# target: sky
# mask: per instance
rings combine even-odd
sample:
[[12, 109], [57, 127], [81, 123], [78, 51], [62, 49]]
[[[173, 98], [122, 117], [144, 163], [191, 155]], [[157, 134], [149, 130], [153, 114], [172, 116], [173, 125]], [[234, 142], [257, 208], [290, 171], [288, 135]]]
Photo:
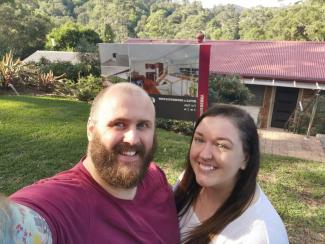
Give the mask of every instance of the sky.
[[218, 5], [223, 4], [221, 5], [230, 4], [234, 4], [249, 8], [251, 7], [255, 7], [259, 5], [266, 7], [279, 7], [288, 5], [298, 1], [299, 0], [284, 0], [280, 1], [276, 0], [201, 0], [202, 4], [204, 8], [211, 8], [215, 5]]

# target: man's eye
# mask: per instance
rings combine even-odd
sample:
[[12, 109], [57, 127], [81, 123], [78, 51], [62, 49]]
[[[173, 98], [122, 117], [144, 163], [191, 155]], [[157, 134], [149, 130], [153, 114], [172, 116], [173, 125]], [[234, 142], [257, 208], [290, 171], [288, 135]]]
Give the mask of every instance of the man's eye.
[[125, 128], [125, 124], [121, 122], [118, 122], [116, 123], [112, 126], [118, 129], [124, 129]]
[[195, 143], [204, 143], [204, 140], [203, 139], [198, 137], [194, 137], [194, 139], [193, 139]]
[[149, 128], [149, 124], [145, 122], [142, 122], [138, 124], [137, 127], [138, 129], [142, 129]]

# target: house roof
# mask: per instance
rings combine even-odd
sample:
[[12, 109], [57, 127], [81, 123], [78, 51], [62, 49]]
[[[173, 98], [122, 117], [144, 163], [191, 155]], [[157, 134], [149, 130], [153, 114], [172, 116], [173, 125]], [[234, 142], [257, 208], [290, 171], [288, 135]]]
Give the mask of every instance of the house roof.
[[77, 52], [57, 51], [42, 51], [38, 50], [31, 55], [22, 61], [26, 63], [31, 62], [39, 62], [42, 57], [43, 57], [52, 62], [59, 61], [63, 61], [70, 62], [73, 64], [81, 63], [80, 62], [79, 53]]
[[[243, 41], [206, 41], [201, 44], [211, 44], [210, 72], [221, 74], [237, 74], [243, 77], [257, 78], [262, 79], [292, 80], [304, 82], [317, 82], [325, 84], [325, 42], [293, 41]], [[160, 40], [138, 39], [129, 39], [127, 43], [156, 43], [199, 44], [195, 41], [183, 40]]]

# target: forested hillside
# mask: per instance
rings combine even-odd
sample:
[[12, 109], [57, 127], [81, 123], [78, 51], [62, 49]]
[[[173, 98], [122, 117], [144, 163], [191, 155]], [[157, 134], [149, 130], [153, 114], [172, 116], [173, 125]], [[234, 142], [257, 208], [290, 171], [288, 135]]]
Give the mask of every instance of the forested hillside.
[[[71, 50], [77, 50], [77, 46], [85, 48], [91, 41], [116, 42], [122, 42], [128, 37], [176, 39], [193, 39], [198, 31], [203, 31], [207, 39], [220, 40], [234, 40], [238, 39], [253, 40], [292, 40], [325, 41], [325, 4], [323, 0], [303, 0], [284, 8], [271, 8], [259, 7], [247, 9], [235, 5], [217, 6], [211, 9], [204, 9], [200, 2], [162, 0], [2, 0], [0, 4], [0, 57], [11, 49], [15, 56], [23, 58], [40, 49]], [[76, 40], [70, 41], [68, 46], [59, 45], [51, 47], [48, 43], [62, 40], [57, 37], [63, 29], [68, 33], [74, 32]], [[83, 32], [82, 37], [82, 43], [78, 43], [80, 38], [79, 32]]]

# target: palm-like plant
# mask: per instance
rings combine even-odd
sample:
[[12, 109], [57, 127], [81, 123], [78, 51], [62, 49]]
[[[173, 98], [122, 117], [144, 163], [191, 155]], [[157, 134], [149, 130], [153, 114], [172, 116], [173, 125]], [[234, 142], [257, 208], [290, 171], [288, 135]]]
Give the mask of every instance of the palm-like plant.
[[62, 79], [64, 75], [56, 76], [53, 73], [51, 69], [48, 73], [42, 73], [38, 75], [38, 89], [41, 90], [48, 92], [53, 92], [54, 89], [57, 84], [63, 81]]
[[14, 80], [19, 78], [22, 70], [25, 65], [18, 57], [18, 59], [14, 59], [14, 58], [11, 51], [9, 53], [5, 54], [5, 55], [0, 62], [0, 84], [4, 87], [6, 88], [10, 84], [14, 83]]

